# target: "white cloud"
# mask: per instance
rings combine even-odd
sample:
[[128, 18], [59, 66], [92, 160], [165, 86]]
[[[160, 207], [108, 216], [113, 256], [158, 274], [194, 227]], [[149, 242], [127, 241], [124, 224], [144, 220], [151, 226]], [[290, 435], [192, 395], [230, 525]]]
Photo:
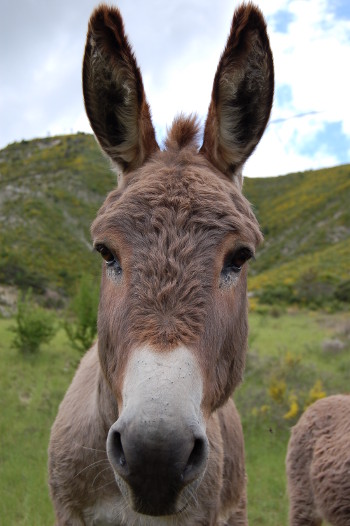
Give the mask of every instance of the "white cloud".
[[[347, 102], [350, 89], [350, 82], [346, 64], [350, 64], [350, 20], [338, 20], [328, 11], [328, 3], [323, 0], [290, 0], [287, 6], [294, 19], [289, 25], [287, 33], [271, 33], [270, 38], [274, 56], [276, 79], [276, 92], [281, 86], [290, 85], [291, 100], [287, 108], [280, 106], [276, 97], [272, 120], [283, 117], [291, 119], [277, 124], [271, 124], [262, 143], [247, 164], [246, 173], [252, 175], [274, 175], [290, 172], [339, 164], [339, 157], [327, 153], [326, 145], [320, 144], [318, 150], [303, 155], [299, 153], [302, 146], [324, 128], [327, 123], [342, 121], [342, 131], [348, 135], [350, 144], [350, 106]], [[306, 112], [320, 112], [300, 119], [292, 117]]]

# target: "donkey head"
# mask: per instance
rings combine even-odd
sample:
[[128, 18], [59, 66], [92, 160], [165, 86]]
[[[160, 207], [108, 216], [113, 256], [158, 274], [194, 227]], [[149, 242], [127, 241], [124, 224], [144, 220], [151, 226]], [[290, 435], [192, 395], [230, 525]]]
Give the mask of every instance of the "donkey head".
[[248, 203], [241, 193], [243, 165], [261, 138], [269, 117], [273, 95], [273, 63], [264, 20], [259, 10], [249, 3], [235, 12], [229, 37], [217, 69], [201, 149], [197, 145], [198, 126], [195, 118], [178, 117], [174, 122], [162, 152], [157, 144], [140, 72], [124, 31], [121, 15], [117, 9], [101, 6], [93, 13], [89, 24], [83, 68], [83, 85], [86, 110], [97, 139], [121, 177], [117, 188], [108, 195], [92, 226], [94, 246], [104, 259], [98, 322], [100, 363], [106, 381], [117, 402], [119, 416], [108, 433], [107, 450], [118, 484], [129, 505], [138, 512], [153, 515], [175, 514], [185, 507], [188, 496], [200, 482], [206, 467], [209, 451], [206, 424], [212, 413], [226, 401], [242, 378], [247, 340], [247, 304], [246, 293], [247, 265], [261, 239], [259, 227]]

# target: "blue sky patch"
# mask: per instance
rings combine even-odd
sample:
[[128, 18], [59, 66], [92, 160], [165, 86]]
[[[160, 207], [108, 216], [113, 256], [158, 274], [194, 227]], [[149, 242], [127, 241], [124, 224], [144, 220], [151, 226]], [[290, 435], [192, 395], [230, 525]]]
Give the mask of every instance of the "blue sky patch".
[[332, 2], [328, 3], [328, 11], [332, 13], [335, 17], [336, 19], [349, 20], [350, 20], [350, 4], [349, 0], [333, 0]]
[[350, 136], [346, 135], [342, 130], [342, 123], [340, 121], [332, 123], [325, 123], [324, 128], [308, 140], [304, 142], [303, 146], [300, 149], [300, 153], [308, 155], [316, 154], [321, 148], [330, 154], [336, 156], [338, 163], [348, 163], [350, 160]]
[[288, 84], [284, 84], [277, 87], [275, 95], [276, 101], [278, 106], [283, 108], [284, 107], [288, 106], [292, 101], [292, 90], [290, 85]]
[[279, 32], [280, 33], [287, 33], [289, 24], [294, 21], [295, 17], [293, 14], [286, 10], [278, 10], [271, 18], [272, 23], [274, 26], [275, 31]]

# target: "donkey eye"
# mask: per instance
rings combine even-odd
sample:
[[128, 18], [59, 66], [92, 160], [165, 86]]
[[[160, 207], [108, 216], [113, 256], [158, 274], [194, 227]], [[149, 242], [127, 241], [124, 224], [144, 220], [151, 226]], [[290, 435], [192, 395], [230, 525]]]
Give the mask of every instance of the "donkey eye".
[[253, 253], [251, 249], [247, 247], [242, 247], [230, 253], [225, 257], [223, 269], [223, 273], [232, 272], [239, 273], [241, 270], [244, 263], [253, 257]]
[[96, 244], [95, 248], [101, 255], [105, 261], [108, 268], [109, 275], [119, 279], [122, 273], [122, 269], [118, 259], [105, 245], [101, 244]]
[[111, 251], [104, 245], [103, 244], [99, 244], [95, 246], [95, 248], [101, 255], [106, 262], [108, 264], [112, 264], [115, 260], [115, 258]]

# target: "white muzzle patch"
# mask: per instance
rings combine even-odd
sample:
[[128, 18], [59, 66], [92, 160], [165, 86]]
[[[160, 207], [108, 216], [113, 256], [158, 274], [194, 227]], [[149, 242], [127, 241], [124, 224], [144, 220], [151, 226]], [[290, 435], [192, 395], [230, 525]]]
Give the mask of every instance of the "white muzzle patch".
[[144, 419], [157, 417], [163, 420], [181, 417], [186, 419], [195, 420], [197, 425], [204, 425], [201, 409], [201, 405], [203, 389], [203, 382], [199, 367], [192, 353], [186, 347], [179, 347], [173, 350], [165, 352], [157, 352], [148, 347], [134, 350], [127, 367], [123, 387], [123, 403], [122, 412], [127, 411], [129, 415], [135, 411], [140, 418], [140, 409]]

